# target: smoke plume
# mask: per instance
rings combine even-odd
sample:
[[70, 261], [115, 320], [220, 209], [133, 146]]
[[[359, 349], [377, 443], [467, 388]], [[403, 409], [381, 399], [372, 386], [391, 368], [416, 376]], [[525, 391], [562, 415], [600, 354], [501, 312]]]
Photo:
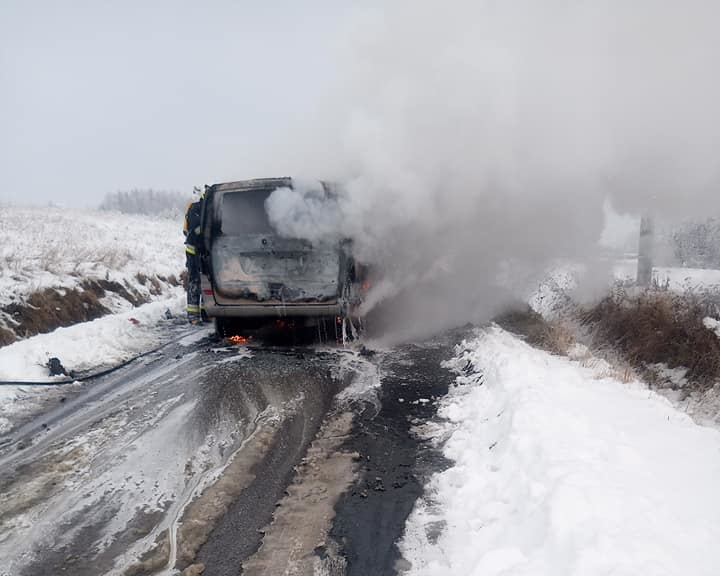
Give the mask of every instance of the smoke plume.
[[451, 2], [397, 0], [389, 2], [367, 2], [349, 15], [342, 45], [335, 46], [338, 77], [328, 80], [327, 97], [293, 129], [281, 161], [298, 176], [339, 182], [339, 198], [323, 203], [311, 184], [274, 193], [267, 205], [272, 221], [283, 233], [311, 238], [353, 237], [359, 258], [376, 266], [378, 277], [367, 306], [392, 298], [403, 329], [442, 327], [467, 320], [481, 320], [530, 287], [553, 260], [564, 258], [591, 263], [603, 226], [603, 204], [609, 200], [620, 212], [691, 216], [718, 209], [720, 130], [720, 81], [716, 73], [720, 37], [716, 33], [720, 4], [710, 0], [609, 0], [597, 3], [562, 0], [458, 0]]

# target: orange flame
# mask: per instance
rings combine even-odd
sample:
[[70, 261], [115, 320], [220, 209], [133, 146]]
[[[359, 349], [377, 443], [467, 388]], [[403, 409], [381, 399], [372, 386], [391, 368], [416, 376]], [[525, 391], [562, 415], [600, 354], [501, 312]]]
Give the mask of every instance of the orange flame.
[[252, 339], [252, 336], [246, 337], [236, 335], [228, 337], [228, 340], [236, 344], [245, 344], [249, 343]]

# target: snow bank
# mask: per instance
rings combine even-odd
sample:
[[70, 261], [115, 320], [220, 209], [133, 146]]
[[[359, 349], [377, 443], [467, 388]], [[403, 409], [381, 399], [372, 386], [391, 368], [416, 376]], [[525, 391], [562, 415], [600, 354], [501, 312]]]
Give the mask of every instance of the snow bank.
[[[184, 291], [176, 287], [173, 299], [149, 303], [129, 311], [106, 316], [93, 321], [57, 329], [51, 333], [38, 335], [0, 348], [0, 381], [52, 381], [45, 365], [50, 357], [58, 357], [66, 369], [81, 372], [116, 365], [142, 352], [149, 350], [161, 342], [164, 332], [163, 327], [159, 323], [169, 308], [172, 315], [184, 317]], [[0, 410], [3, 404], [3, 397], [13, 387], [0, 387]], [[67, 378], [61, 375], [54, 380], [62, 380]]]
[[458, 384], [441, 404], [440, 415], [446, 419], [437, 432], [447, 437], [443, 452], [456, 465], [432, 478], [426, 494], [409, 519], [401, 550], [411, 564], [410, 575], [547, 576], [638, 575], [714, 575], [718, 573], [717, 543], [720, 539], [720, 432], [696, 425], [667, 401], [639, 385], [628, 385], [599, 375], [590, 368], [536, 350], [497, 328], [491, 328], [459, 346], [457, 357], [448, 364], [458, 372]]

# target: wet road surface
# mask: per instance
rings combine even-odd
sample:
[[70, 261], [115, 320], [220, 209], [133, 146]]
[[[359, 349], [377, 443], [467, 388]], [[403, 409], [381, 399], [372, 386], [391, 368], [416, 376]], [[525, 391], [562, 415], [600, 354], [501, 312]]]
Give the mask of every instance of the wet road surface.
[[351, 576], [373, 575], [378, 576], [393, 575], [403, 568], [396, 542], [402, 536], [405, 524], [417, 498], [422, 495], [423, 486], [429, 474], [442, 469], [448, 464], [436, 450], [420, 439], [414, 429], [435, 418], [438, 400], [447, 393], [455, 377], [440, 364], [449, 358], [454, 339], [446, 338], [419, 345], [406, 345], [384, 354], [377, 360], [383, 375], [378, 405], [363, 403], [355, 420], [353, 434], [346, 440], [345, 447], [359, 453], [360, 472], [351, 488], [344, 493], [336, 507], [336, 516], [331, 533], [347, 562], [346, 575]]
[[435, 400], [445, 394], [450, 377], [439, 364], [450, 355], [454, 337], [365, 356], [353, 351], [329, 348], [250, 348], [197, 339], [182, 340], [96, 381], [84, 385], [75, 396], [0, 439], [0, 575], [21, 576], [48, 574], [99, 575], [190, 574], [276, 574], [292, 568], [292, 574], [393, 574], [402, 568], [395, 545], [428, 472], [445, 464], [413, 434], [413, 426], [435, 415]]

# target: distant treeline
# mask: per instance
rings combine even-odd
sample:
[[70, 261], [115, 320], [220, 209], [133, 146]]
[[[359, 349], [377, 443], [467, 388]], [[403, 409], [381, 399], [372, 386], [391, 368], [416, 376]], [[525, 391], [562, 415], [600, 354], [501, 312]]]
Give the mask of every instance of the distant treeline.
[[163, 191], [148, 189], [135, 189], [127, 191], [119, 191], [107, 194], [99, 206], [100, 211], [115, 211], [127, 214], [135, 214], [154, 215], [174, 218], [183, 214], [191, 198], [188, 194], [175, 191]]

